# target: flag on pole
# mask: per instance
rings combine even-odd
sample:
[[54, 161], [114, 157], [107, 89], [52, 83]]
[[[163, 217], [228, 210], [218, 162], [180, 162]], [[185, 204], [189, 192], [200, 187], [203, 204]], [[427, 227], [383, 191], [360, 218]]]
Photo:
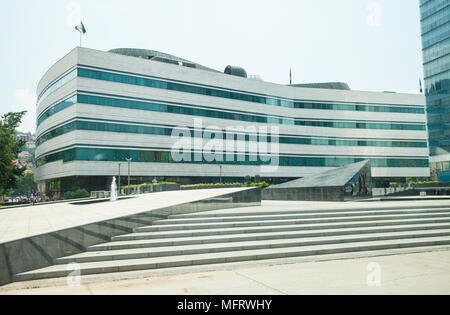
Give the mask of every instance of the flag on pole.
[[290, 85], [292, 85], [292, 71], [290, 67]]
[[422, 84], [421, 79], [419, 79], [420, 91], [420, 93], [423, 93], [423, 88]]
[[81, 21], [79, 25], [75, 26], [75, 29], [81, 33], [81, 34], [85, 34], [86, 32], [86, 28], [84, 26], [83, 22]]

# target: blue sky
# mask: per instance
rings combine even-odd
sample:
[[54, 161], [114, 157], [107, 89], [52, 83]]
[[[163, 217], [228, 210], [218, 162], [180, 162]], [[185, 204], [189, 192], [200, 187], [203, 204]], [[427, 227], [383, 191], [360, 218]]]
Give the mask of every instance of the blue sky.
[[289, 68], [292, 68], [294, 83], [337, 81], [347, 82], [354, 90], [407, 92], [419, 93], [419, 77], [423, 77], [421, 47], [419, 9], [418, 0], [208, 0], [77, 0], [2, 0], [0, 4], [0, 13], [2, 22], [0, 60], [1, 64], [0, 89], [1, 94], [0, 115], [10, 111], [29, 110], [20, 130], [35, 131], [35, 95], [38, 82], [49, 67], [79, 44], [79, 35], [74, 28], [73, 21], [78, 16], [76, 8], [80, 8], [82, 19], [88, 31], [83, 40], [83, 46], [101, 50], [123, 47], [145, 48], [167, 52], [222, 71], [229, 64], [244, 67], [249, 74], [259, 75], [266, 81], [283, 84], [289, 84]]

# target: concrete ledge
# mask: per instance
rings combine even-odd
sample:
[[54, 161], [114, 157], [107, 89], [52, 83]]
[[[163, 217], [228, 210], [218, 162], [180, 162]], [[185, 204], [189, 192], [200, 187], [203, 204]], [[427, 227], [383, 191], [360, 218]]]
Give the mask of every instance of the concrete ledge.
[[84, 252], [87, 247], [110, 241], [111, 237], [131, 233], [134, 228], [149, 225], [152, 221], [166, 219], [169, 215], [194, 213], [222, 209], [255, 206], [261, 205], [261, 191], [258, 187], [253, 189], [245, 189], [235, 192], [201, 200], [174, 205], [162, 208], [122, 217], [88, 224], [12, 241], [0, 245], [0, 286], [12, 282], [16, 274], [52, 265], [57, 258]]
[[299, 187], [294, 187], [290, 188], [274, 188], [264, 189], [262, 195], [263, 200], [277, 200], [300, 201], [345, 201], [344, 187], [305, 187], [307, 188]]
[[[100, 199], [90, 198], [79, 198], [81, 199], [64, 200], [52, 201], [46, 202], [36, 203], [33, 205], [34, 207], [50, 205], [54, 204], [58, 204], [72, 202], [79, 201], [94, 200], [98, 200]], [[22, 208], [29, 207], [30, 205], [30, 203], [26, 203], [22, 204], [9, 206], [6, 206], [0, 207], [0, 211], [2, 210], [6, 210], [18, 208]]]
[[362, 202], [381, 201], [411, 201], [418, 200], [416, 201], [435, 200], [450, 200], [450, 196], [433, 196], [435, 195], [429, 196], [419, 196], [415, 195], [417, 196], [410, 196], [392, 197], [388, 196], [384, 197], [378, 197], [369, 199], [361, 200], [354, 200], [357, 202]]

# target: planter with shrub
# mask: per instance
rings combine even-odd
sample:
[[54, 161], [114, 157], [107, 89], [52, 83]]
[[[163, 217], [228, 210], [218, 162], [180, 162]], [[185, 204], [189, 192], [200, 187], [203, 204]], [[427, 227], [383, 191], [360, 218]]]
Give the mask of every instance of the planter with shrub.
[[69, 191], [65, 193], [64, 194], [63, 198], [66, 200], [79, 199], [88, 198], [90, 197], [90, 193], [85, 189], [79, 189], [75, 191]]

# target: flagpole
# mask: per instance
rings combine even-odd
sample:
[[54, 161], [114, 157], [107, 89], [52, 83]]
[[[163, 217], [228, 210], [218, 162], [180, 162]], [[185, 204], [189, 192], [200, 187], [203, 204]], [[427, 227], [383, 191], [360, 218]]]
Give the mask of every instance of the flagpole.
[[74, 28], [78, 31], [79, 31], [80, 35], [80, 47], [82, 47], [82, 37], [84, 33], [86, 33], [85, 27], [84, 26], [81, 20], [80, 25], [79, 25]]

